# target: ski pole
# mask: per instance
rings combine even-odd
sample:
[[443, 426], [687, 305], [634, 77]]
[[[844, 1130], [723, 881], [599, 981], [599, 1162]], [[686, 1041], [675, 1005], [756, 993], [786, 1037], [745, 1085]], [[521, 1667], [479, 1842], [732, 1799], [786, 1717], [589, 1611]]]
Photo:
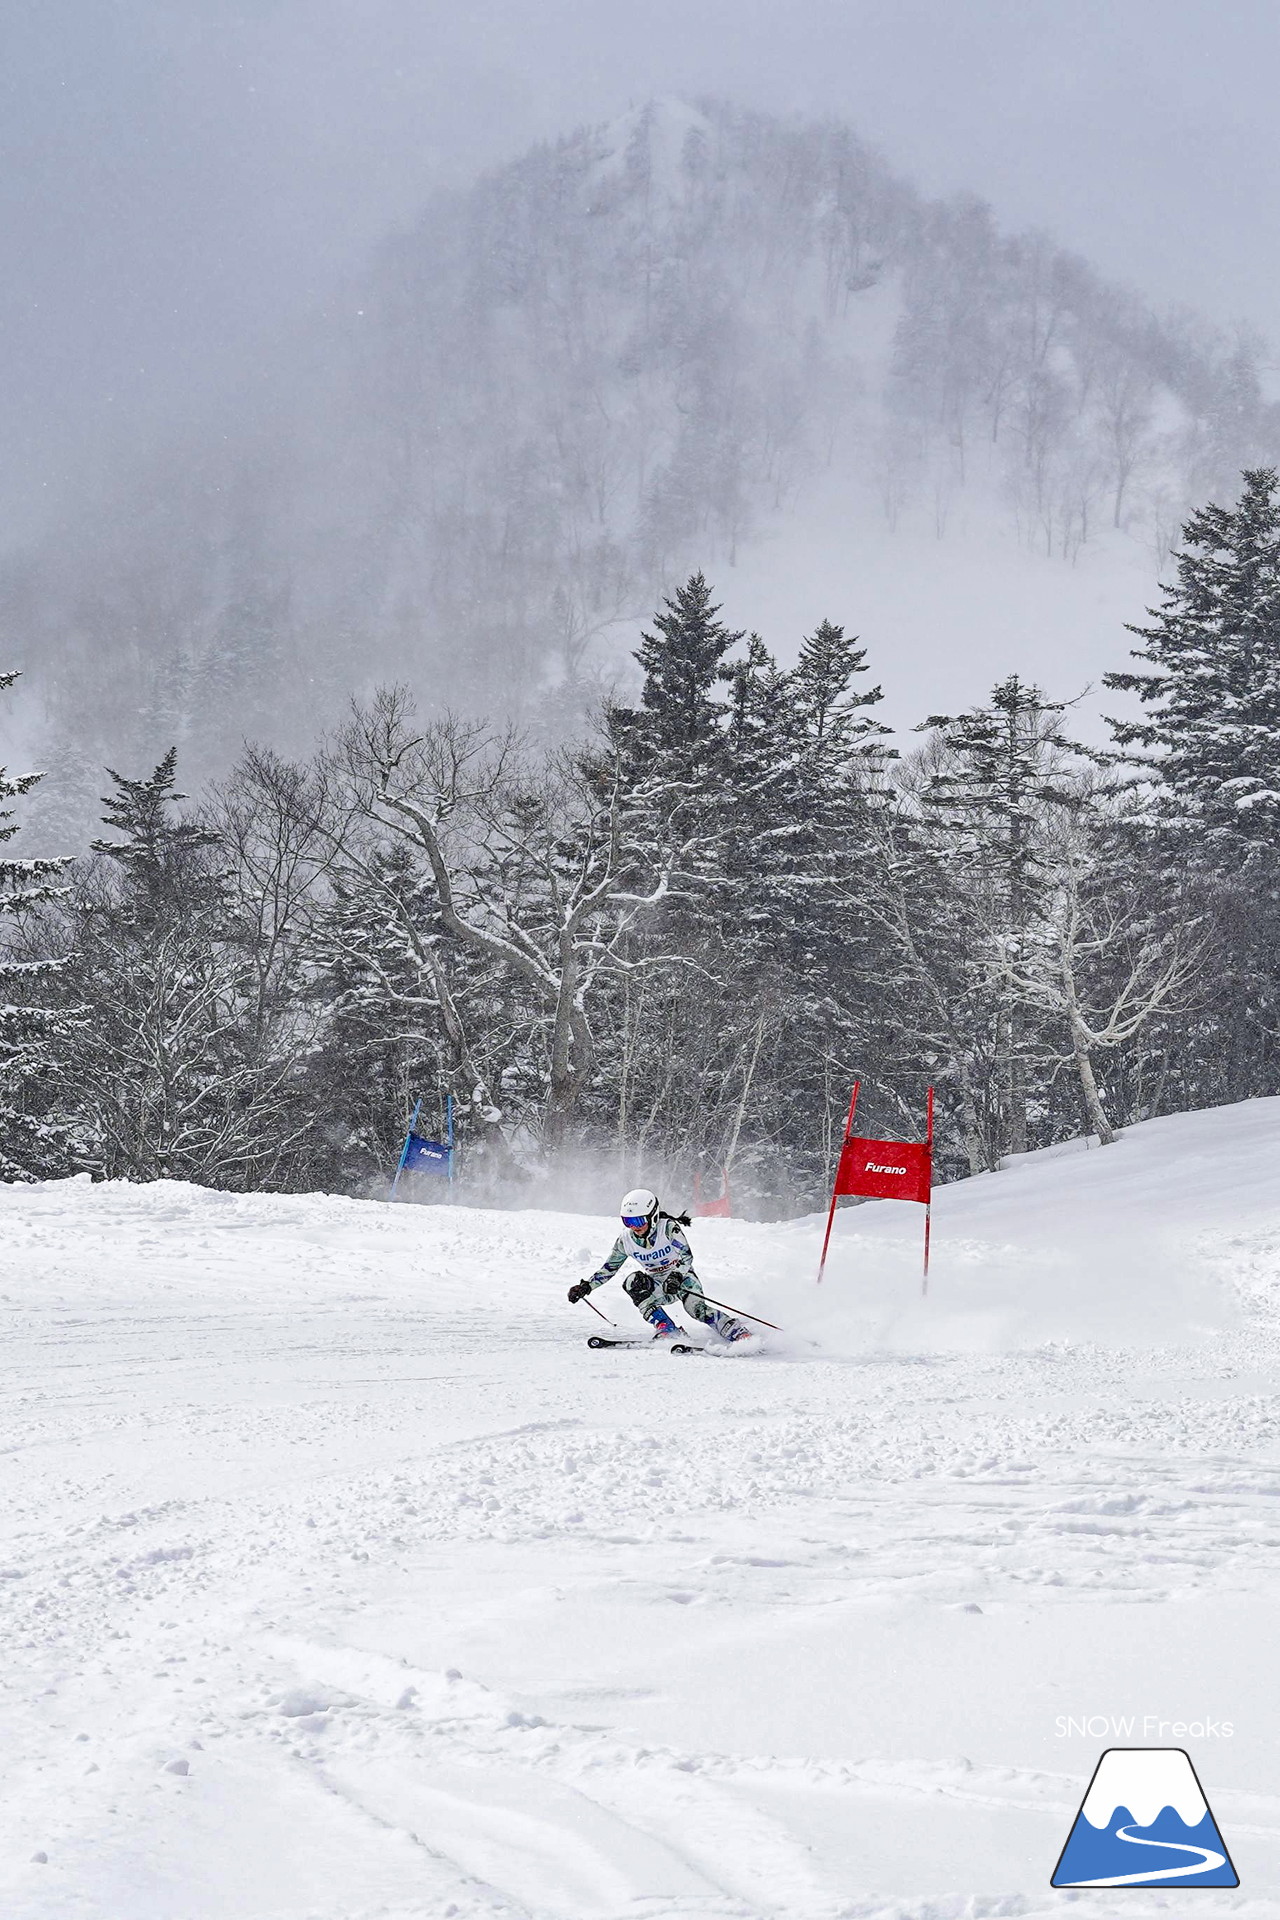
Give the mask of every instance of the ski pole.
[[[720, 1307], [724, 1310], [758, 1322], [774, 1330], [782, 1331], [777, 1325], [742, 1309], [731, 1306], [703, 1293], [701, 1297], [710, 1304]], [[586, 1304], [603, 1319], [607, 1321], [608, 1317], [603, 1314], [600, 1309], [595, 1308], [589, 1297], [584, 1295], [581, 1299], [581, 1303]]]
[[737, 1307], [733, 1307], [704, 1293], [701, 1297], [711, 1304], [717, 1306], [730, 1313], [754, 1320], [774, 1330], [782, 1331], [777, 1325]]

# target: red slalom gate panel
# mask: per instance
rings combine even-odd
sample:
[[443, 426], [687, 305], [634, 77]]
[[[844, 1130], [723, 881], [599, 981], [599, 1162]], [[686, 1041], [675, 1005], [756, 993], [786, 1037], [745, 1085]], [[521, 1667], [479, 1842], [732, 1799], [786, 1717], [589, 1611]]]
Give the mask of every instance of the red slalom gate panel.
[[925, 1205], [923, 1277], [926, 1294], [929, 1268], [931, 1229], [931, 1185], [934, 1089], [928, 1088], [926, 1141], [903, 1143], [853, 1135], [852, 1130], [861, 1081], [854, 1084], [831, 1198], [818, 1275], [821, 1284], [826, 1263], [837, 1200], [841, 1195], [904, 1200]]
[[928, 1204], [931, 1196], [931, 1146], [927, 1143], [904, 1143], [855, 1136], [846, 1141], [842, 1151], [835, 1181], [835, 1194], [903, 1200]]
[[732, 1217], [728, 1176], [727, 1169], [722, 1177], [722, 1192], [718, 1198], [705, 1198], [702, 1192], [700, 1176], [696, 1171], [694, 1177], [693, 1199], [691, 1211], [697, 1218], [718, 1217]]

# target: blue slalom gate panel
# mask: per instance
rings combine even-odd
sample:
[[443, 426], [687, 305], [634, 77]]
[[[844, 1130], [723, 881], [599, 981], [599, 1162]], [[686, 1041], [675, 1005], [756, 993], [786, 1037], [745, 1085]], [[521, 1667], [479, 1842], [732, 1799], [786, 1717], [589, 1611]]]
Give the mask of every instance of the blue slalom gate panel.
[[410, 1133], [402, 1163], [402, 1171], [425, 1171], [448, 1175], [452, 1148], [446, 1143], [429, 1140]]

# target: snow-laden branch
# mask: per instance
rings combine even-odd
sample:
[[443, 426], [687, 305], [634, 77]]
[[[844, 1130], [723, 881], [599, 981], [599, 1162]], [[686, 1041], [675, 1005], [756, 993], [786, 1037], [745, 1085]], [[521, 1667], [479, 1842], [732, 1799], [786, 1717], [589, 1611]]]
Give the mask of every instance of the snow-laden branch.
[[[599, 982], [608, 973], [668, 964], [669, 955], [625, 953], [628, 936], [644, 919], [692, 893], [691, 876], [709, 848], [706, 835], [682, 829], [681, 810], [693, 796], [678, 782], [655, 782], [663, 804], [645, 817], [669, 822], [657, 845], [641, 846], [616, 750], [591, 761], [567, 753], [532, 761], [514, 734], [495, 735], [452, 716], [419, 728], [406, 696], [392, 690], [354, 718], [343, 739], [341, 763], [348, 799], [347, 857], [377, 883], [370, 851], [387, 834], [407, 845], [426, 864], [432, 915], [448, 939], [504, 969], [532, 993], [548, 1037], [547, 1123], [552, 1130], [562, 1127], [596, 1063], [590, 1005]], [[440, 954], [425, 943], [403, 894], [388, 903], [441, 986], [441, 1006], [449, 996]]]

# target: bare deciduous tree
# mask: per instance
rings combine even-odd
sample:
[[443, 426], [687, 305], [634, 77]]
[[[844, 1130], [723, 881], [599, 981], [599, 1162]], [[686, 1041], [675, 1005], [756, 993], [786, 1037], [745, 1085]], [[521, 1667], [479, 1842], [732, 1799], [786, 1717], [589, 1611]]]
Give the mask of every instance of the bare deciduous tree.
[[1070, 1049], [1060, 1064], [1071, 1063], [1077, 1073], [1089, 1125], [1103, 1146], [1118, 1138], [1105, 1109], [1094, 1068], [1095, 1054], [1132, 1043], [1157, 1013], [1171, 1009], [1201, 972], [1208, 946], [1198, 923], [1189, 919], [1153, 923], [1149, 904], [1121, 887], [1099, 867], [1096, 850], [1098, 792], [1090, 775], [1078, 779], [1075, 806], [1051, 806], [1040, 857], [1046, 878], [1039, 923], [1024, 942], [1012, 970], [1013, 986], [1025, 1003], [1065, 1025]]
[[355, 716], [342, 738], [341, 761], [347, 782], [350, 818], [405, 840], [426, 859], [441, 931], [413, 935], [437, 983], [441, 1009], [465, 1054], [468, 1042], [439, 957], [441, 935], [497, 963], [523, 983], [537, 1012], [546, 1052], [545, 1136], [550, 1144], [560, 1140], [597, 1063], [591, 1005], [603, 980], [613, 972], [677, 963], [669, 955], [628, 953], [628, 937], [644, 916], [683, 893], [697, 839], [682, 827], [679, 805], [666, 810], [666, 833], [643, 857], [623, 826], [629, 803], [618, 753], [527, 755], [515, 733], [495, 735], [482, 725], [452, 717], [420, 726], [406, 692], [392, 688]]

